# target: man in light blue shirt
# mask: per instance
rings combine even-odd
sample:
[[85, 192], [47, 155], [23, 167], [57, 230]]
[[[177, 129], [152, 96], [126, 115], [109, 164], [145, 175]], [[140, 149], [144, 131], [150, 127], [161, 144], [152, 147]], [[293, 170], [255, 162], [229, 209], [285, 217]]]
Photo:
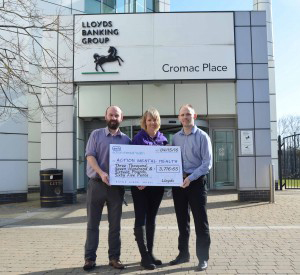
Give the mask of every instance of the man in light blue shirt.
[[182, 130], [174, 135], [172, 145], [180, 146], [182, 153], [183, 169], [184, 175], [182, 187], [173, 187], [172, 191], [179, 232], [178, 244], [179, 254], [174, 260], [170, 262], [170, 265], [174, 265], [188, 262], [190, 258], [189, 250], [190, 222], [190, 208], [194, 218], [196, 234], [196, 252], [199, 262], [197, 270], [201, 271], [207, 269], [209, 256], [210, 238], [209, 228], [206, 205], [207, 201], [207, 188], [206, 184], [207, 180], [206, 176], [212, 166], [212, 148], [209, 136], [203, 131], [195, 126], [195, 120], [197, 116], [194, 109], [189, 103], [180, 108], [178, 117], [183, 126]]

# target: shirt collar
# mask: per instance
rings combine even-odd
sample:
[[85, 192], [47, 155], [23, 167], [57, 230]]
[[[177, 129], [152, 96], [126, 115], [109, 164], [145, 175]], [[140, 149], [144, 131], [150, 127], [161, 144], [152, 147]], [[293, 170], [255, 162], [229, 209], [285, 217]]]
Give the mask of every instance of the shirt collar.
[[113, 135], [109, 132], [108, 127], [103, 128], [105, 129], [105, 135], [108, 136], [109, 135], [114, 136], [118, 136], [116, 135], [121, 136], [121, 132], [119, 128], [118, 131]]
[[[195, 134], [195, 133], [197, 130], [198, 129], [196, 125], [194, 125], [190, 134]], [[179, 133], [182, 135], [185, 135], [184, 129], [182, 128]]]

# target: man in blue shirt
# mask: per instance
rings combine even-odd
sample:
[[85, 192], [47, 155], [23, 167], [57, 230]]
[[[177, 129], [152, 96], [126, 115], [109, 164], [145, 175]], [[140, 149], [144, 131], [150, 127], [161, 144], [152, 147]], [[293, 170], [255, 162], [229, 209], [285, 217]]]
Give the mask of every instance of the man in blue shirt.
[[179, 254], [176, 258], [170, 262], [170, 265], [174, 265], [188, 262], [190, 258], [189, 250], [190, 222], [190, 208], [194, 218], [196, 234], [196, 252], [199, 262], [197, 270], [201, 271], [206, 269], [208, 265], [210, 242], [211, 244], [206, 206], [207, 200], [207, 180], [206, 176], [212, 166], [212, 148], [209, 136], [203, 131], [195, 126], [195, 120], [197, 116], [194, 109], [189, 103], [180, 108], [178, 118], [184, 128], [174, 135], [172, 145], [181, 147], [184, 177], [182, 187], [173, 187], [172, 191], [179, 232], [178, 244]]
[[85, 262], [83, 269], [87, 271], [94, 268], [96, 264], [96, 253], [99, 241], [99, 227], [103, 208], [106, 202], [108, 211], [109, 233], [108, 241], [109, 243], [109, 265], [118, 269], [123, 269], [124, 265], [120, 261], [120, 250], [121, 246], [120, 235], [120, 227], [122, 210], [122, 206], [124, 195], [124, 187], [120, 186], [111, 186], [109, 182], [109, 144], [128, 144], [131, 142], [128, 136], [127, 136], [120, 131], [119, 126], [123, 118], [122, 110], [116, 106], [111, 106], [106, 109], [105, 118], [108, 127], [94, 130], [90, 136], [86, 147], [87, 169], [87, 175], [90, 179], [88, 184], [87, 193], [87, 235], [85, 247]]

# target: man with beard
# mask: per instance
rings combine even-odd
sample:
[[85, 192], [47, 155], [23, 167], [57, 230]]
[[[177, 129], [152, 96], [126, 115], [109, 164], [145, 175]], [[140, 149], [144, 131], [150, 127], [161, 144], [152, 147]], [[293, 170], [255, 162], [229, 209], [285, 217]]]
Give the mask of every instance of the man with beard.
[[196, 237], [196, 253], [199, 263], [196, 269], [200, 271], [207, 269], [209, 256], [210, 238], [209, 227], [206, 208], [207, 196], [207, 180], [206, 176], [212, 166], [212, 148], [209, 136], [195, 125], [195, 120], [197, 116], [194, 109], [189, 103], [180, 108], [178, 117], [183, 127], [182, 130], [175, 134], [171, 145], [180, 146], [182, 155], [183, 165], [183, 183], [181, 187], [172, 187], [174, 205], [175, 209], [179, 232], [178, 244], [179, 254], [175, 259], [170, 262], [170, 265], [176, 265], [190, 261], [189, 247], [190, 225], [190, 208], [194, 218]]
[[117, 269], [124, 269], [125, 266], [121, 263], [120, 258], [121, 241], [120, 238], [120, 227], [124, 194], [124, 187], [120, 186], [111, 186], [109, 182], [109, 144], [128, 144], [131, 142], [128, 136], [120, 131], [119, 126], [123, 119], [123, 115], [121, 109], [117, 106], [111, 106], [106, 109], [105, 118], [108, 127], [94, 130], [90, 136], [86, 147], [87, 169], [87, 175], [90, 179], [88, 184], [87, 193], [87, 235], [85, 247], [85, 262], [83, 269], [87, 271], [93, 269], [96, 265], [96, 253], [99, 241], [99, 227], [105, 202], [108, 210], [109, 234], [108, 238], [109, 246], [109, 265]]

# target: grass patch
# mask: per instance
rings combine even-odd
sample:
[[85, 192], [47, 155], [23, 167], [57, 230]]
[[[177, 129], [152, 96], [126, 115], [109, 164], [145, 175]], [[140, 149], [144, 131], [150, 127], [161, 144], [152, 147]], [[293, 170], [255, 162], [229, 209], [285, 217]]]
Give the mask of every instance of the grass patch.
[[[283, 179], [283, 185], [285, 182], [286, 186], [284, 187], [289, 188], [300, 188], [300, 179]], [[278, 182], [278, 183], [280, 187], [280, 179]]]

